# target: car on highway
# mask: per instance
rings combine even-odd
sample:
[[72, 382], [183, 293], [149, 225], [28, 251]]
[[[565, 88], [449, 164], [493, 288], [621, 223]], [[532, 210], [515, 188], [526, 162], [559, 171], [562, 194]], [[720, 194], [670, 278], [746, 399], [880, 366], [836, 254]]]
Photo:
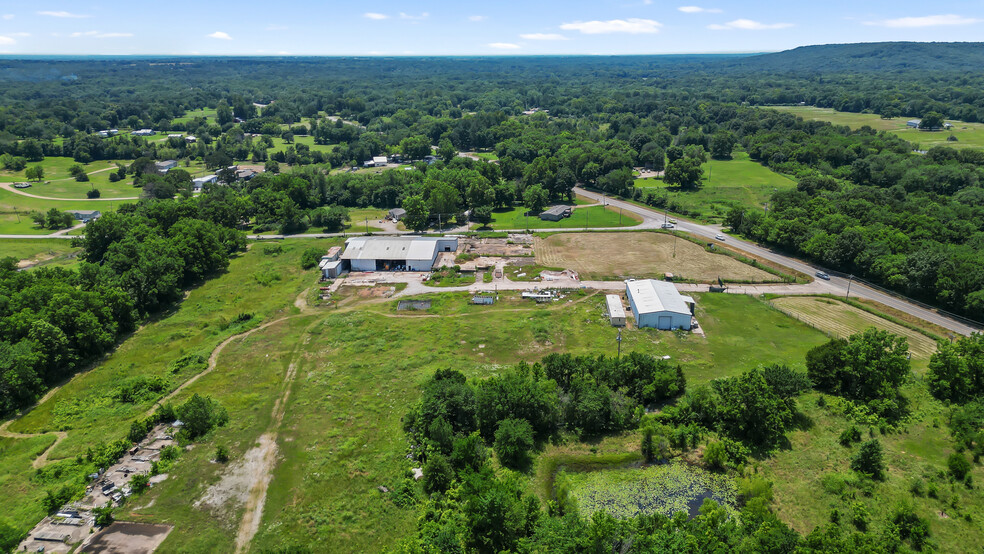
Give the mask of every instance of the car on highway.
[[830, 276], [826, 273], [822, 271], [817, 271], [815, 275], [819, 278], [825, 280], [830, 280]]
[[725, 236], [721, 234], [717, 234], [715, 238], [720, 241], [725, 241], [726, 239], [726, 237]]
[[675, 227], [674, 224], [670, 223], [663, 223], [661, 226], [661, 228], [666, 229], [672, 229]]
[[677, 224], [677, 220], [673, 219], [668, 219], [669, 223], [673, 224]]

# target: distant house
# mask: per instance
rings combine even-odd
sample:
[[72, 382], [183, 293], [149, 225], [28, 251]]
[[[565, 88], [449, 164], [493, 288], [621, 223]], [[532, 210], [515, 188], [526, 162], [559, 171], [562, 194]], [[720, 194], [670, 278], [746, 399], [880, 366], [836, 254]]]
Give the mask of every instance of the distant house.
[[172, 169], [177, 167], [178, 163], [176, 160], [167, 160], [155, 162], [155, 165], [157, 172], [162, 174]]
[[138, 130], [134, 130], [131, 134], [135, 136], [152, 136], [156, 134], [156, 131], [149, 129], [142, 129]]
[[551, 207], [539, 215], [541, 220], [550, 221], [559, 221], [567, 217], [571, 217], [572, 211], [571, 206], [561, 205]]
[[217, 175], [212, 174], [205, 176], [196, 178], [192, 180], [192, 187], [193, 191], [197, 192], [201, 191], [205, 184], [210, 183], [217, 183]]
[[396, 208], [389, 210], [387, 218], [391, 219], [395, 221], [398, 221], [402, 219], [406, 216], [406, 210], [402, 208]]
[[251, 179], [258, 174], [255, 170], [248, 168], [235, 170], [236, 179], [240, 181], [247, 181]]
[[96, 210], [69, 210], [65, 213], [69, 213], [75, 219], [85, 223], [99, 218], [101, 215], [100, 211]]
[[170, 139], [175, 138], [180, 138], [183, 136], [180, 134], [169, 134], [166, 136]]
[[908, 121], [907, 121], [906, 125], [910, 128], [919, 128], [921, 121], [920, 119], [912, 119]]
[[387, 165], [388, 161], [386, 156], [375, 156], [370, 160], [365, 161], [363, 165], [365, 167], [383, 167]]
[[191, 135], [184, 137], [185, 142], [191, 144], [191, 143], [195, 143], [197, 141], [197, 137]]
[[115, 129], [109, 129], [107, 130], [101, 130], [97, 132], [97, 135], [102, 138], [106, 138], [118, 135], [119, 130]]
[[108, 130], [102, 130], [97, 132], [98, 136], [102, 138], [107, 138], [110, 136]]

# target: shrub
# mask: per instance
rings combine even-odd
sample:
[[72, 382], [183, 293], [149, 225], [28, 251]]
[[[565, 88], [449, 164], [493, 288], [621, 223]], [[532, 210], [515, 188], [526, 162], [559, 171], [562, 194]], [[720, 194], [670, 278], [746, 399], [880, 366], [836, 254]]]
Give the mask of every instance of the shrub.
[[283, 248], [281, 244], [274, 244], [272, 245], [265, 245], [263, 248], [263, 254], [268, 255], [278, 255], [283, 252]]
[[91, 199], [95, 199], [100, 198], [101, 194], [100, 190], [98, 189], [92, 189], [86, 193], [87, 198]]
[[844, 430], [839, 437], [839, 441], [842, 446], [848, 447], [855, 442], [860, 442], [861, 438], [861, 433], [859, 429], [853, 425]]
[[913, 495], [921, 497], [926, 495], [926, 486], [924, 482], [921, 478], [915, 478], [910, 485], [910, 491]]
[[24, 538], [26, 533], [20, 531], [6, 519], [0, 519], [0, 552], [8, 552], [13, 551]]
[[703, 459], [706, 466], [713, 470], [725, 470], [727, 467], [727, 454], [724, 445], [720, 442], [712, 442], [707, 445], [703, 454]]
[[95, 508], [93, 509], [94, 519], [94, 524], [98, 527], [104, 527], [113, 523], [114, 519], [112, 514], [113, 508], [109, 506]]
[[641, 443], [641, 452], [646, 462], [651, 463], [655, 458], [654, 430], [647, 426], [643, 431], [643, 435]]
[[883, 456], [883, 450], [880, 442], [876, 439], [872, 439], [862, 444], [858, 452], [851, 460], [851, 469], [866, 474], [871, 475], [873, 478], [880, 479], [885, 468]]
[[950, 473], [958, 481], [964, 480], [971, 469], [971, 464], [962, 453], [952, 453], [947, 460], [947, 465]]
[[429, 456], [427, 462], [423, 468], [423, 483], [424, 489], [428, 494], [445, 492], [452, 484], [454, 477], [454, 472], [448, 459], [442, 454], [436, 453]]
[[301, 256], [301, 265], [302, 269], [309, 269], [317, 266], [323, 254], [322, 248], [314, 247], [308, 247], [303, 252]]
[[865, 505], [861, 501], [852, 502], [852, 522], [858, 530], [865, 531], [870, 523], [870, 514]]
[[134, 474], [131, 478], [129, 483], [131, 489], [134, 494], [138, 494], [142, 492], [148, 488], [149, 484], [149, 476], [146, 474]]
[[773, 494], [772, 483], [766, 479], [754, 475], [739, 479], [738, 484], [738, 501], [743, 505], [755, 498], [760, 498], [767, 503], [771, 502], [773, 498]]
[[219, 463], [224, 463], [228, 462], [229, 458], [229, 452], [227, 447], [223, 445], [217, 445], [215, 453], [215, 461]]
[[504, 466], [516, 469], [524, 468], [529, 464], [531, 451], [534, 445], [532, 426], [525, 419], [510, 419], [501, 420], [495, 434], [494, 450], [499, 460]]
[[177, 414], [184, 424], [182, 431], [190, 439], [194, 439], [205, 434], [215, 427], [224, 425], [228, 420], [228, 413], [219, 403], [208, 396], [203, 397], [196, 393], [193, 397], [177, 408]]

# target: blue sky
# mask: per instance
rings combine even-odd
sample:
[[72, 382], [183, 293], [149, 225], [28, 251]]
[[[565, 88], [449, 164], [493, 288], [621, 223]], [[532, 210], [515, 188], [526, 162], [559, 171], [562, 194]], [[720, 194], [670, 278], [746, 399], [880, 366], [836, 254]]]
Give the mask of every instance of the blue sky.
[[365, 0], [358, 2], [295, 0], [269, 2], [212, 0], [157, 2], [20, 1], [0, 0], [0, 53], [15, 54], [400, 55], [657, 54], [666, 53], [775, 51], [811, 44], [897, 40], [928, 41], [979, 41], [984, 37], [984, 1], [917, 2], [909, 0], [778, 2], [721, 0], [659, 0], [518, 2], [513, 0], [494, 2]]

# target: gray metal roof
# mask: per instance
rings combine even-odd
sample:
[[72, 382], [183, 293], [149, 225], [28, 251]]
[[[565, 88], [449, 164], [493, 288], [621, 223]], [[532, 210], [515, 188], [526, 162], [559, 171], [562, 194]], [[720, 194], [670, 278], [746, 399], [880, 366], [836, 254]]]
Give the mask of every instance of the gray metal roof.
[[561, 215], [571, 209], [569, 206], [563, 205], [556, 205], [558, 206], [553, 206], [541, 213], [550, 214]]
[[391, 260], [432, 260], [436, 253], [439, 237], [354, 237], [346, 240], [346, 248], [340, 259], [349, 260], [368, 260], [372, 259]]
[[690, 310], [673, 284], [668, 282], [652, 280], [635, 280], [627, 283], [626, 289], [634, 303], [637, 311], [637, 316], [644, 313], [665, 312], [671, 312], [683, 314], [690, 314]]
[[606, 296], [606, 300], [608, 313], [611, 318], [625, 318], [625, 312], [620, 297], [617, 295], [611, 294]]

